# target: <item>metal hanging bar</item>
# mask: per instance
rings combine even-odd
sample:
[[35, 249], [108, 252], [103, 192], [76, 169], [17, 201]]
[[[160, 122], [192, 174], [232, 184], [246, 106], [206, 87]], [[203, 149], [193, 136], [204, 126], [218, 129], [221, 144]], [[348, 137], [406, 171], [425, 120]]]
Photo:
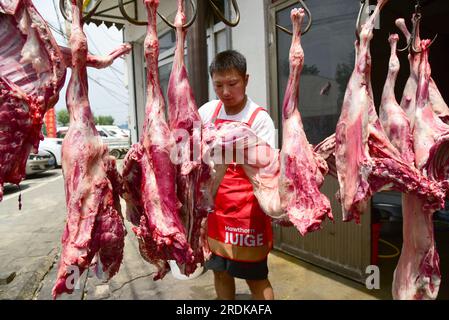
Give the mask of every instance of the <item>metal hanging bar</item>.
[[[83, 16], [83, 21], [87, 20], [88, 19], [93, 16], [103, 0], [97, 0], [97, 1], [91, 10], [86, 13], [87, 14]], [[66, 1], [64, 0], [60, 0], [59, 7], [60, 7], [60, 11], [66, 21], [71, 22], [71, 20], [68, 16], [66, 10]]]
[[213, 0], [209, 0], [210, 6], [212, 7], [213, 11], [218, 18], [225, 24], [230, 27], [234, 27], [238, 25], [240, 21], [240, 13], [238, 5], [236, 0], [232, 0], [232, 5], [236, 14], [236, 17], [234, 21], [231, 21], [227, 19], [218, 7]]
[[[190, 1], [192, 8], [193, 15], [190, 21], [183, 25], [183, 29], [189, 28], [194, 22], [196, 18], [197, 14], [197, 9], [194, 1], [192, 0], [190, 0]], [[169, 26], [174, 29], [176, 29], [176, 26], [168, 20], [168, 19], [158, 12], [159, 17]]]
[[149, 23], [146, 21], [139, 21], [135, 19], [130, 17], [125, 10], [123, 0], [118, 0], [119, 9], [125, 19], [129, 22], [135, 25], [146, 25]]
[[[312, 23], [312, 15], [309, 9], [303, 0], [300, 0], [298, 1], [305, 11], [307, 16], [308, 16], [308, 23], [305, 29], [301, 33], [301, 35], [303, 35], [307, 33], [311, 27]], [[284, 27], [280, 26], [281, 25], [276, 24], [276, 27], [287, 33], [291, 35], [293, 35], [293, 32]]]
[[[146, 21], [139, 21], [135, 19], [130, 17], [127, 13], [124, 7], [123, 0], [118, 0], [119, 6], [120, 11], [125, 19], [131, 23], [135, 25], [146, 25], [149, 23]], [[196, 5], [194, 1], [190, 0], [190, 2], [192, 6], [193, 15], [190, 21], [183, 25], [183, 28], [189, 28], [194, 22], [196, 18], [197, 12]], [[162, 20], [169, 26], [174, 29], [176, 29], [176, 27], [172, 23], [168, 21], [168, 19], [158, 12], [157, 13]]]

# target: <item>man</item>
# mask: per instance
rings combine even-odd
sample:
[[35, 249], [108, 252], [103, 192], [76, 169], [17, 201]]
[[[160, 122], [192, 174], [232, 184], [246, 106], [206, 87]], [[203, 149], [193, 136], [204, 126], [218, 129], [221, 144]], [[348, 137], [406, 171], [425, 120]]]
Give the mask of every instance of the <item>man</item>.
[[[215, 200], [215, 211], [208, 216], [208, 242], [213, 256], [206, 262], [205, 268], [213, 270], [215, 287], [218, 299], [235, 299], [235, 277], [245, 279], [250, 289], [253, 299], [262, 300], [274, 300], [273, 290], [268, 278], [267, 256], [272, 247], [272, 237], [271, 222], [260, 207], [254, 195], [252, 186], [244, 172], [242, 167], [234, 163], [229, 166], [217, 192]], [[258, 137], [275, 147], [275, 125], [266, 110], [260, 107], [247, 97], [246, 92], [249, 76], [246, 69], [246, 58], [241, 54], [231, 49], [218, 54], [210, 66], [209, 70], [215, 92], [219, 100], [213, 100], [203, 105], [199, 110], [203, 122], [213, 121], [217, 124], [224, 122], [236, 121], [245, 123], [252, 128]]]

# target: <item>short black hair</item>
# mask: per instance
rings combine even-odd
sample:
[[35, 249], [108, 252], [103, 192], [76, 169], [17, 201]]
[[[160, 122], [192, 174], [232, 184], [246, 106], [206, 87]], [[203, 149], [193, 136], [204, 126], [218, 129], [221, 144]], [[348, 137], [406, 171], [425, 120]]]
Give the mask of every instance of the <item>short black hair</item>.
[[217, 54], [211, 64], [209, 68], [210, 76], [212, 77], [214, 73], [228, 71], [232, 69], [236, 69], [244, 78], [246, 76], [247, 68], [246, 58], [240, 53], [234, 50], [227, 50]]

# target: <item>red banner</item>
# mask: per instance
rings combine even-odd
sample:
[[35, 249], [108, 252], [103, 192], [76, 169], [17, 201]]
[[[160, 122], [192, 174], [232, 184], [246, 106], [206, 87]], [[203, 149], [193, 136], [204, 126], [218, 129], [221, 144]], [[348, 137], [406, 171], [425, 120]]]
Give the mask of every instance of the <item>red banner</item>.
[[44, 120], [46, 128], [47, 137], [54, 138], [56, 138], [56, 117], [55, 110], [56, 109], [52, 108], [48, 110], [45, 115]]

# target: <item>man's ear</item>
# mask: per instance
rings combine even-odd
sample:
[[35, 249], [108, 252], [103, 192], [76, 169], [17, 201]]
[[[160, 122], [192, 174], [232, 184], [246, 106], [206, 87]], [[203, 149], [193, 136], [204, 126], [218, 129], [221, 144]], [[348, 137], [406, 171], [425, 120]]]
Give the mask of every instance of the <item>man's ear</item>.
[[249, 80], [249, 74], [246, 74], [245, 79], [245, 85], [247, 85]]

